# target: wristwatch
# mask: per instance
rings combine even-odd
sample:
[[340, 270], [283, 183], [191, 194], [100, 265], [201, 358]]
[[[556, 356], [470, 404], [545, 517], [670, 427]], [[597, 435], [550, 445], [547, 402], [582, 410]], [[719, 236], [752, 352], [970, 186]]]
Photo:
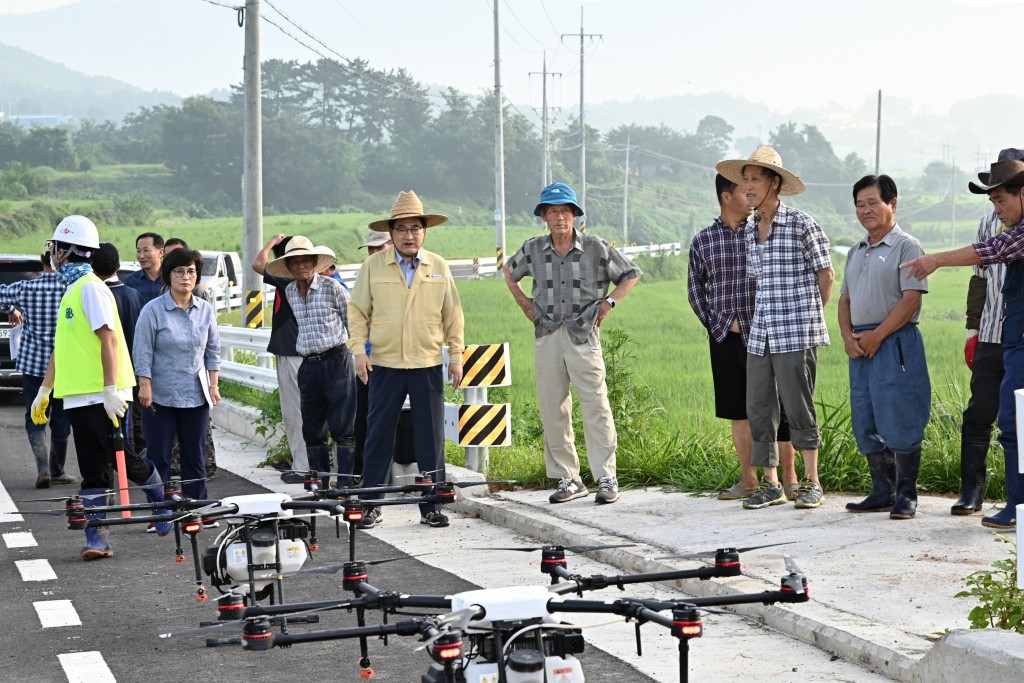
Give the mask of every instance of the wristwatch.
[[614, 308], [616, 306], [616, 302], [611, 296], [606, 297], [604, 301], [608, 303], [610, 307]]

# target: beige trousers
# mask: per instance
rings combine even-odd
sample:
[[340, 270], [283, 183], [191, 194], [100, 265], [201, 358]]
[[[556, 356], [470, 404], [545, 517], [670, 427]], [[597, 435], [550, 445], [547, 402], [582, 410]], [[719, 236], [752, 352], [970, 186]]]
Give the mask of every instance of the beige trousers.
[[545, 439], [545, 460], [547, 477], [580, 480], [580, 470], [572, 422], [572, 398], [570, 394], [570, 382], [574, 388], [581, 408], [588, 462], [595, 481], [605, 476], [615, 478], [617, 435], [607, 395], [605, 371], [599, 334], [596, 328], [584, 344], [575, 344], [563, 326], [552, 333], [534, 340], [536, 380], [539, 406]]

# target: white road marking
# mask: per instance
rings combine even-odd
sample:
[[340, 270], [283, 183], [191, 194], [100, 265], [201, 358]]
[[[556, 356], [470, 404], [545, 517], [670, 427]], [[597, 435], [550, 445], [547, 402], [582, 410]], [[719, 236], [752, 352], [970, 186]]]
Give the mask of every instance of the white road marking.
[[116, 683], [116, 680], [106, 664], [100, 652], [96, 651], [84, 652], [61, 654], [58, 657], [69, 683]]
[[18, 510], [3, 484], [0, 481], [0, 523], [20, 522], [24, 521], [24, 517], [18, 513]]
[[39, 618], [42, 628], [52, 628], [70, 626], [81, 626], [81, 621], [71, 601], [67, 600], [35, 601], [33, 605]]
[[38, 545], [31, 532], [13, 532], [3, 534], [3, 539], [8, 549], [13, 548], [35, 547]]
[[35, 559], [33, 560], [20, 560], [15, 562], [16, 566], [21, 574], [23, 581], [47, 581], [56, 580], [57, 577], [48, 560], [44, 559]]

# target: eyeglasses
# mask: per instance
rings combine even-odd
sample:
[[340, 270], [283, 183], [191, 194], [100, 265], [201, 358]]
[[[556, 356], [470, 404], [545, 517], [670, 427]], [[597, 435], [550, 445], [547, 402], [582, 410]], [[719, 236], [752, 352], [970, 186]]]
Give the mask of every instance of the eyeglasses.
[[399, 227], [393, 228], [392, 230], [400, 235], [404, 235], [408, 233], [414, 235], [418, 235], [422, 233], [424, 229], [422, 226], [416, 226], [411, 228]]
[[184, 278], [195, 279], [198, 274], [197, 270], [193, 268], [188, 269], [184, 268], [176, 268], [171, 271], [173, 275], [180, 278]]

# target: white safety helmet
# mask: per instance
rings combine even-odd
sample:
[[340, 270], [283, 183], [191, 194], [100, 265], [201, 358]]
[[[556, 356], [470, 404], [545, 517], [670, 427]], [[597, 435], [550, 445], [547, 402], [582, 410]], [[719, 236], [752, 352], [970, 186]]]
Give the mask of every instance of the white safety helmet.
[[57, 227], [51, 240], [88, 249], [99, 249], [99, 239], [98, 230], [94, 223], [89, 218], [79, 215], [72, 215], [64, 218]]

